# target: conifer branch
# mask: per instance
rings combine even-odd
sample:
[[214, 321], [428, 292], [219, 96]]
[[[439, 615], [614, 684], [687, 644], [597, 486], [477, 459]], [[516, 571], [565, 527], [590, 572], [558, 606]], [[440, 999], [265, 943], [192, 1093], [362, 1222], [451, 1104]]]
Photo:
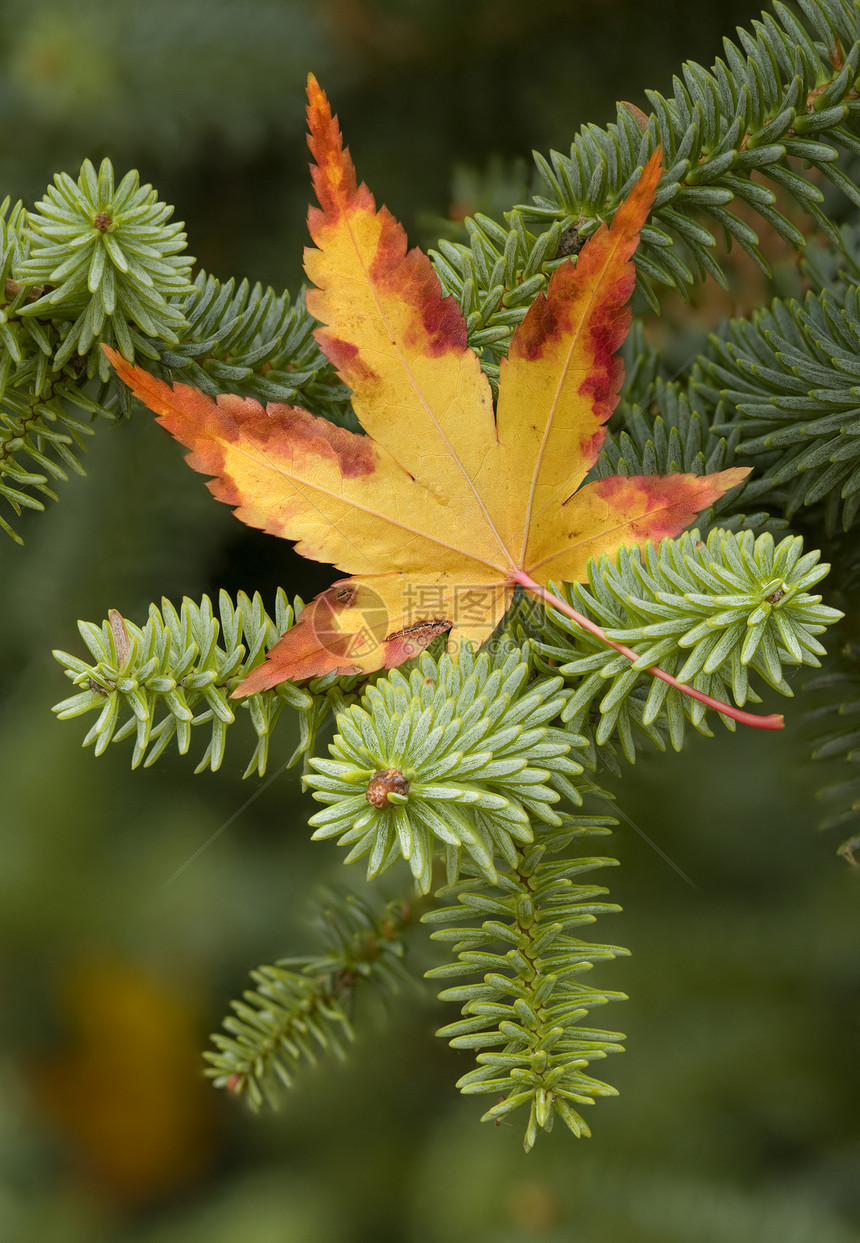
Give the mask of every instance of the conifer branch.
[[283, 1089], [291, 1087], [299, 1073], [324, 1055], [343, 1059], [345, 1046], [355, 1038], [349, 1017], [356, 992], [366, 984], [390, 996], [412, 978], [403, 967], [404, 932], [415, 920], [415, 906], [397, 899], [379, 909], [353, 895], [330, 894], [317, 915], [317, 933], [322, 943], [322, 952], [312, 957], [285, 959], [251, 972], [255, 988], [244, 993], [244, 1000], [231, 1002], [233, 1014], [224, 1019], [224, 1032], [212, 1035], [215, 1051], [205, 1051], [206, 1073], [215, 1085], [246, 1097], [254, 1111], [265, 1101], [276, 1106]]
[[860, 14], [848, 0], [805, 0], [803, 22], [779, 2], [747, 31], [738, 30], [739, 46], [724, 39], [725, 56], [709, 71], [690, 61], [674, 79], [672, 97], [646, 92], [653, 110], [649, 118], [619, 103], [616, 122], [604, 129], [588, 124], [574, 140], [569, 154], [534, 155], [547, 192], [506, 214], [506, 226], [481, 215], [465, 222], [470, 245], [442, 241], [432, 258], [444, 287], [457, 298], [467, 319], [470, 343], [481, 353], [487, 373], [494, 382], [514, 329], [555, 267], [612, 215], [629, 190], [635, 174], [659, 143], [666, 153], [666, 168], [635, 259], [641, 290], [656, 311], [659, 304], [654, 282], [685, 294], [709, 275], [727, 287], [725, 272], [715, 253], [715, 229], [727, 249], [735, 242], [768, 274], [770, 270], [753, 229], [728, 208], [738, 198], [790, 245], [802, 249], [805, 237], [776, 207], [776, 190], [791, 197], [837, 245], [839, 232], [823, 208], [824, 197], [815, 179], [825, 177], [852, 203], [860, 203], [860, 190], [836, 162], [841, 152], [860, 153], [856, 124], [860, 103], [856, 89], [860, 56]]
[[803, 303], [777, 299], [747, 320], [731, 320], [695, 365], [690, 382], [694, 400], [710, 412], [714, 434], [733, 437], [738, 458], [760, 464], [758, 491], [790, 517], [803, 507], [822, 505], [827, 530], [850, 529], [860, 511], [860, 438], [856, 435], [860, 406], [856, 393], [860, 378], [860, 292], [856, 283], [832, 292], [809, 293]]
[[396, 669], [365, 690], [362, 701], [338, 713], [330, 760], [312, 756], [307, 784], [327, 807], [310, 818], [315, 840], [337, 837], [339, 844], [351, 846], [346, 863], [368, 855], [368, 880], [403, 858], [408, 862], [420, 893], [430, 892], [434, 860], [444, 857], [450, 882], [456, 880], [462, 860], [468, 858], [490, 883], [496, 882], [498, 857], [512, 865], [518, 845], [532, 841], [534, 819], [555, 826], [562, 822], [554, 806], [564, 794], [577, 805], [583, 801], [573, 781], [584, 769], [569, 753], [582, 741], [553, 726], [566, 703], [560, 676], [531, 680], [532, 666], [529, 650], [502, 642], [495, 651], [476, 654], [464, 643], [457, 664], [446, 654], [437, 660], [425, 652], [408, 675]]
[[[315, 839], [335, 838], [375, 876], [404, 860], [420, 893], [433, 892], [435, 864], [445, 861], [448, 905], [425, 916], [454, 957], [429, 975], [459, 980], [441, 996], [462, 1004], [462, 1018], [439, 1033], [477, 1054], [477, 1066], [459, 1080], [464, 1093], [501, 1093], [487, 1121], [527, 1104], [526, 1148], [560, 1116], [575, 1135], [589, 1134], [578, 1107], [615, 1091], [587, 1073], [591, 1062], [619, 1049], [620, 1035], [580, 1026], [591, 1007], [622, 995], [580, 984], [580, 973], [626, 951], [579, 941], [571, 931], [616, 907], [578, 876], [614, 860], [573, 857], [570, 845], [612, 823], [559, 810], [560, 800], [581, 805], [584, 768], [616, 767], [644, 745], [682, 747], [687, 723], [709, 735], [709, 705], [730, 729], [759, 698], [754, 679], [789, 696], [791, 671], [820, 663], [820, 635], [842, 615], [811, 592], [829, 568], [796, 537], [772, 538], [802, 506], [821, 505], [829, 528], [855, 523], [860, 504], [856, 387], [860, 390], [860, 254], [848, 253], [837, 279], [821, 279], [803, 306], [783, 300], [725, 328], [685, 380], [668, 383], [639, 329], [627, 343], [627, 388], [594, 475], [719, 471], [751, 458], [760, 471], [701, 520], [710, 529], [589, 566], [589, 581], [512, 615], [500, 639], [481, 653], [423, 654], [412, 667], [362, 680], [331, 677], [300, 687], [290, 682], [240, 701], [257, 738], [247, 773], [265, 771], [270, 737], [286, 706], [297, 713], [308, 784], [323, 807], [311, 819]], [[582, 129], [567, 155], [535, 156], [547, 193], [508, 212], [504, 226], [482, 215], [466, 223], [469, 245], [441, 242], [433, 263], [466, 315], [469, 339], [493, 382], [515, 328], [554, 270], [612, 215], [652, 150], [662, 144], [667, 166], [636, 259], [641, 293], [657, 307], [657, 285], [687, 291], [708, 274], [725, 284], [714, 232], [768, 269], [753, 229], [728, 209], [737, 198], [798, 249], [805, 238], [776, 208], [775, 190], [794, 199], [832, 242], [839, 240], [818, 183], [824, 177], [856, 206], [860, 191], [837, 157], [858, 154], [860, 10], [848, 0], [801, 0], [802, 20], [779, 2], [708, 71], [687, 63], [670, 99], [650, 92], [651, 117], [620, 104], [615, 125]], [[134, 172], [117, 181], [107, 160], [98, 172], [86, 161], [77, 179], [60, 173], [33, 214], [5, 203], [0, 219], [0, 495], [15, 513], [41, 507], [54, 481], [80, 469], [79, 452], [94, 420], [126, 412], [125, 390], [107, 377], [100, 345], [111, 342], [167, 379], [301, 406], [340, 423], [351, 421], [349, 394], [317, 347], [303, 297], [200, 273], [192, 284], [183, 228]], [[199, 725], [208, 739], [198, 769], [220, 767], [238, 703], [230, 695], [296, 618], [282, 591], [270, 617], [259, 599], [221, 593], [217, 617], [209, 600], [154, 607], [142, 628], [113, 612], [101, 626], [80, 623], [90, 659], [55, 653], [78, 692], [55, 708], [60, 718], [96, 713], [84, 741], [100, 755], [110, 742], [133, 738], [132, 766], [153, 764], [174, 740], [183, 755]], [[261, 967], [206, 1055], [211, 1079], [259, 1107], [322, 1055], [340, 1056], [352, 1036], [349, 1003], [364, 982], [391, 994], [405, 979], [402, 938], [415, 907], [393, 902], [382, 912], [356, 898], [329, 898], [320, 954]], [[858, 665], [850, 644], [812, 686], [816, 758], [854, 763], [858, 747]], [[840, 822], [855, 828], [860, 786], [852, 778], [825, 792], [841, 802]], [[321, 722], [335, 712], [337, 733], [326, 756], [313, 754]]]
[[231, 699], [232, 692], [292, 624], [303, 605], [297, 598], [291, 607], [283, 591], [278, 591], [274, 616], [267, 615], [258, 593], [251, 599], [240, 591], [235, 604], [223, 590], [219, 598], [219, 617], [214, 616], [211, 601], [205, 596], [198, 606], [186, 597], [179, 610], [165, 599], [160, 610], [153, 604], [143, 629], [114, 612], [100, 627], [88, 622], [79, 623], [79, 631], [95, 662], [90, 663], [63, 651], [53, 653], [80, 692], [53, 707], [60, 720], [95, 711], [100, 714], [83, 741], [100, 756], [110, 743], [134, 737], [132, 767], [153, 765], [175, 738], [179, 754], [187, 754], [195, 726], [209, 726], [209, 741], [195, 771], [217, 770], [224, 759], [227, 731], [235, 720], [235, 709], [249, 713], [257, 743], [244, 775], [265, 773], [271, 734], [285, 705], [298, 712], [300, 739], [290, 763], [307, 753], [324, 718], [347, 702], [358, 679], [316, 679], [305, 689], [289, 683], [240, 701]]
[[104, 382], [110, 377], [109, 365], [97, 346], [106, 343], [133, 361], [136, 347], [149, 354], [143, 334], [175, 342], [186, 320], [174, 300], [192, 289], [189, 279], [193, 258], [185, 254], [186, 236], [181, 223], [168, 223], [174, 209], [159, 201], [151, 185], [140, 185], [137, 171], [129, 171], [117, 186], [111, 161], [104, 159], [97, 174], [91, 162], [85, 159], [77, 181], [60, 172], [27, 219], [28, 252], [17, 265], [14, 278], [26, 287], [41, 286], [43, 293], [21, 307], [21, 315], [60, 324], [61, 342], [52, 359], [56, 370], [76, 356], [87, 356], [87, 377], [97, 373]]
[[[533, 841], [516, 847], [514, 860], [501, 871], [493, 888], [477, 873], [439, 891], [439, 899], [454, 899], [454, 904], [426, 913], [423, 923], [458, 926], [435, 929], [431, 938], [453, 943], [454, 961], [427, 972], [428, 978], [478, 976], [480, 980], [444, 989], [439, 999], [461, 1003], [463, 1019], [437, 1031], [456, 1048], [477, 1050], [477, 1068], [462, 1076], [457, 1085], [464, 1094], [501, 1093], [500, 1099], [481, 1119], [498, 1121], [523, 1105], [530, 1106], [524, 1145], [529, 1152], [540, 1129], [549, 1131], [558, 1116], [577, 1137], [591, 1134], [577, 1107], [618, 1092], [585, 1072], [590, 1062], [621, 1050], [621, 1033], [579, 1027], [591, 1008], [625, 995], [591, 987], [576, 978], [595, 964], [628, 953], [619, 947], [589, 943], [570, 935], [571, 930], [621, 908], [599, 900], [607, 891], [603, 886], [576, 883], [573, 879], [602, 866], [615, 866], [613, 859], [569, 857], [569, 843], [591, 834], [606, 832], [614, 820], [567, 816], [558, 828], [536, 825]], [[463, 872], [475, 872], [468, 863]]]
[[[679, 692], [733, 720], [752, 727], [766, 729], [781, 729], [785, 725], [782, 715], [761, 716], [742, 711], [695, 688], [686, 686], [672, 675], [656, 664], [648, 664], [644, 667], [652, 677], [659, 679]], [[635, 664], [639, 664], [639, 655], [628, 646], [610, 638], [604, 630], [581, 612], [573, 608], [561, 595], [557, 595], [541, 587], [524, 574], [518, 576], [518, 580], [525, 588], [548, 606], [562, 613], [582, 629]]]
[[[719, 700], [731, 696], [738, 705], [760, 700], [749, 678], [753, 671], [769, 686], [787, 696], [794, 694], [785, 676], [785, 666], [819, 665], [824, 649], [816, 637], [843, 615], [808, 592], [827, 572], [830, 566], [818, 564], [819, 552], [803, 553], [803, 539], [789, 536], [776, 545], [768, 532], [756, 538], [750, 531], [736, 534], [715, 529], [704, 543], [696, 530], [647, 548], [643, 559], [637, 550], [623, 550], [614, 566], [608, 559], [590, 563], [588, 584], [567, 587], [569, 601], [598, 621], [610, 639], [633, 645], [639, 652], [636, 662], [607, 652], [601, 641], [557, 613], [547, 614], [544, 627], [535, 637], [536, 648], [552, 670], [574, 680], [574, 693], [561, 716], [578, 735], [586, 732], [595, 709], [601, 713], [593, 739], [599, 748], [615, 735], [627, 760], [635, 762], [636, 734], [644, 734], [662, 749], [664, 744], [657, 722], [665, 722], [672, 747], [681, 750], [687, 719], [699, 732], [710, 734], [704, 706], [661, 681], [645, 682], [650, 664], [658, 662], [681, 681]], [[731, 719], [721, 713], [725, 726], [735, 728]]]
[[[33, 213], [6, 200], [0, 208], [0, 497], [19, 516], [23, 509], [43, 509], [45, 499], [57, 499], [52, 483], [83, 472], [79, 454], [96, 418], [111, 420], [128, 410], [127, 390], [114, 379], [100, 345], [115, 345], [131, 361], [138, 354], [163, 377], [193, 382], [207, 392], [241, 391], [263, 400], [296, 403], [340, 423], [353, 419], [347, 391], [312, 336], [315, 323], [305, 310], [303, 294], [292, 306], [287, 293], [199, 274], [193, 284], [189, 279], [193, 259], [185, 253], [186, 240], [181, 224], [169, 222], [172, 211], [132, 170], [117, 185], [110, 161], [104, 159], [98, 172], [85, 160], [77, 180], [60, 172]], [[11, 524], [0, 514], [0, 527], [20, 542]]]
[[[7, 198], [0, 207], [0, 410], [0, 497], [18, 517], [24, 509], [43, 510], [45, 500], [57, 499], [51, 484], [68, 478], [68, 472], [83, 474], [78, 458], [85, 436], [92, 434], [92, 428], [79, 414], [110, 417], [98, 400], [83, 388], [77, 358], [58, 370], [52, 365], [62, 337], [53, 321], [36, 319], [28, 312], [44, 291], [15, 279], [29, 251], [28, 216], [20, 202], [11, 207]], [[0, 527], [18, 543], [22, 541], [10, 523], [0, 513]]]
[[168, 379], [190, 384], [213, 396], [223, 392], [239, 392], [265, 402], [275, 401], [298, 405], [335, 422], [354, 424], [349, 391], [340, 381], [333, 366], [319, 348], [312, 334], [317, 325], [305, 308], [304, 291], [292, 305], [287, 291], [277, 294], [271, 287], [251, 286], [247, 280], [222, 282], [200, 271], [189, 294], [181, 303], [186, 322], [179, 343], [171, 345], [153, 339], [151, 345], [158, 353], [159, 363], [155, 370]]

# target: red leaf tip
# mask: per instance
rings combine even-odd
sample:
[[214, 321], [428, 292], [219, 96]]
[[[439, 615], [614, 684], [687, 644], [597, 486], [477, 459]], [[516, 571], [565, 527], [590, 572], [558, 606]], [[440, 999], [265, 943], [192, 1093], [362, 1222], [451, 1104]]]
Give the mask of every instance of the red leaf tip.
[[133, 387], [132, 377], [136, 375], [141, 369], [125, 358], [116, 350], [102, 343], [101, 348], [119, 378], [129, 387]]
[[637, 198], [648, 194], [652, 200], [664, 170], [664, 154], [663, 147], [658, 144], [646, 162], [638, 182], [636, 183], [635, 192]]
[[[357, 189], [356, 174], [348, 148], [344, 147], [337, 116], [333, 113], [326, 95], [313, 75], [309, 74], [307, 86], [307, 105], [308, 144], [314, 163], [310, 165], [313, 184], [323, 212], [333, 217], [341, 210], [344, 203], [352, 199]], [[315, 228], [316, 210], [313, 206], [309, 210], [309, 226], [312, 237], [316, 240]]]
[[309, 73], [307, 79], [306, 92], [309, 103], [308, 112], [310, 117], [311, 112], [318, 112], [324, 110], [328, 111], [328, 103], [326, 95], [313, 73]]

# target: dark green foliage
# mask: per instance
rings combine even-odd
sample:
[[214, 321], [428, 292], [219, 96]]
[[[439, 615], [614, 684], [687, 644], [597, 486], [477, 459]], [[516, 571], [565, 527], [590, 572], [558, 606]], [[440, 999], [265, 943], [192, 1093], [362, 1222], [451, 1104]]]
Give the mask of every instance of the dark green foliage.
[[403, 968], [403, 933], [414, 918], [412, 906], [396, 900], [379, 909], [353, 895], [330, 894], [316, 921], [322, 952], [311, 957], [282, 960], [272, 966], [265, 965], [250, 973], [256, 987], [243, 993], [244, 1001], [231, 1003], [234, 1014], [223, 1022], [226, 1033], [212, 1036], [217, 1051], [206, 1051], [207, 1073], [217, 1085], [246, 1096], [255, 1110], [265, 1101], [276, 1105], [282, 1087], [290, 1087], [306, 1063], [314, 1063], [322, 1054], [343, 1058], [345, 1045], [355, 1037], [348, 1015], [358, 988], [369, 983], [389, 996], [412, 979]]
[[658, 143], [664, 148], [666, 170], [636, 257], [640, 288], [656, 311], [660, 303], [654, 284], [676, 288], [684, 297], [695, 283], [711, 276], [725, 286], [724, 269], [715, 254], [715, 230], [727, 248], [736, 243], [769, 273], [754, 230], [728, 208], [738, 198], [791, 245], [802, 248], [805, 239], [796, 226], [774, 207], [776, 196], [761, 177], [793, 198], [831, 240], [839, 234], [823, 207], [825, 197], [808, 172], [812, 168], [835, 185], [852, 203], [860, 204], [860, 192], [836, 163], [841, 152], [860, 153], [854, 122], [860, 105], [853, 90], [858, 71], [857, 13], [847, 0], [808, 0], [805, 26], [781, 3], [738, 37], [741, 47], [725, 39], [725, 58], [708, 71], [693, 63], [684, 64], [670, 99], [649, 90], [650, 119], [619, 104], [616, 122], [605, 129], [588, 124], [574, 140], [569, 154], [534, 155], [547, 192], [506, 214], [507, 228], [481, 215], [467, 223], [471, 245], [441, 243], [434, 262], [445, 287], [456, 296], [467, 317], [471, 343], [483, 353], [488, 373], [494, 378], [512, 332], [558, 262], [560, 238], [586, 240], [626, 197], [637, 171]]
[[237, 286], [233, 279], [223, 283], [201, 271], [183, 308], [187, 319], [180, 343], [168, 347], [152, 342], [159, 351], [159, 361], [167, 377], [191, 384], [210, 394], [239, 391], [264, 402], [273, 401], [299, 405], [340, 423], [352, 419], [349, 393], [311, 335], [316, 324], [305, 309], [303, 295], [291, 306], [289, 295], [243, 281]]
[[855, 390], [859, 379], [860, 316], [856, 286], [852, 286], [839, 301], [826, 291], [808, 294], [803, 303], [775, 301], [748, 320], [732, 320], [719, 337], [712, 337], [708, 354], [701, 359], [692, 373], [692, 388], [701, 403], [713, 410], [713, 432], [734, 437], [739, 458], [751, 460], [761, 469], [759, 492], [776, 490], [776, 496], [766, 498], [791, 516], [804, 506], [823, 505], [826, 527], [832, 532], [839, 524], [848, 531], [860, 510], [860, 408]]

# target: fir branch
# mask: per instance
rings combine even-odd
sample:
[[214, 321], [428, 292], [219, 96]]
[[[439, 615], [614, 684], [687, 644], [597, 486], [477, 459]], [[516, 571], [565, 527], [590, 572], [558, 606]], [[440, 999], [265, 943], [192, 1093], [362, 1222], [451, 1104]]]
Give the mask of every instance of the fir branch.
[[[70, 414], [69, 405], [78, 407], [92, 415], [109, 415], [98, 404], [63, 377], [45, 376], [39, 380], [32, 375], [34, 368], [20, 368], [5, 386], [0, 383], [0, 496], [19, 517], [24, 509], [41, 511], [45, 508], [44, 501], [58, 499], [51, 483], [68, 480], [70, 471], [81, 476], [84, 472], [77, 455], [83, 449], [84, 437], [92, 434], [93, 427]], [[24, 542], [9, 522], [0, 514], [0, 527], [19, 544]], [[40, 391], [33, 392], [34, 383], [40, 383]]]
[[[806, 0], [804, 24], [779, 2], [747, 31], [738, 30], [739, 46], [724, 40], [725, 57], [709, 71], [689, 61], [674, 80], [672, 98], [647, 91], [653, 111], [649, 119], [620, 103], [615, 123], [604, 129], [588, 124], [574, 140], [569, 155], [534, 156], [548, 192], [506, 214], [506, 227], [481, 214], [466, 222], [470, 245], [442, 241], [432, 258], [444, 287], [457, 298], [467, 319], [470, 343], [482, 354], [484, 368], [495, 383], [514, 328], [569, 248], [561, 238], [585, 239], [610, 217], [628, 192], [635, 175], [659, 143], [664, 148], [666, 163], [652, 214], [635, 257], [640, 288], [656, 311], [659, 305], [653, 281], [686, 295], [693, 284], [711, 275], [726, 288], [727, 278], [715, 254], [715, 228], [727, 249], [735, 242], [769, 273], [754, 230], [727, 208], [737, 198], [749, 206], [788, 243], [799, 249], [805, 244], [801, 232], [774, 207], [776, 195], [761, 179], [793, 198], [831, 240], [839, 236], [822, 206], [823, 194], [813, 178], [823, 175], [854, 203], [860, 202], [860, 191], [836, 163], [841, 151], [860, 152], [856, 130], [860, 16], [849, 0]], [[813, 172], [810, 177], [797, 168], [797, 159]]]
[[715, 434], [733, 437], [739, 457], [761, 464], [759, 491], [773, 492], [773, 503], [780, 503], [789, 517], [803, 507], [821, 504], [830, 533], [840, 525], [847, 531], [856, 520], [860, 507], [860, 410], [857, 393], [860, 376], [860, 290], [854, 285], [843, 289], [838, 300], [826, 290], [808, 294], [803, 304], [777, 299], [747, 320], [732, 320], [718, 337], [712, 337], [708, 353], [697, 361], [691, 382], [696, 401], [710, 410]]
[[628, 953], [617, 946], [590, 944], [570, 935], [571, 930], [619, 907], [599, 900], [607, 891], [603, 886], [576, 883], [573, 878], [617, 861], [603, 858], [570, 858], [566, 851], [572, 841], [607, 829], [612, 820], [565, 816], [565, 823], [556, 829], [536, 824], [534, 840], [516, 847], [515, 858], [501, 871], [492, 889], [472, 876], [440, 891], [438, 897], [455, 899], [454, 905], [427, 913], [422, 921], [436, 925], [457, 925], [434, 930], [431, 938], [453, 943], [454, 961], [427, 972], [429, 978], [479, 975], [480, 980], [444, 989], [439, 999], [461, 1003], [463, 1019], [439, 1030], [453, 1047], [477, 1050], [477, 1068], [462, 1076], [457, 1085], [463, 1093], [502, 1093], [501, 1098], [481, 1119], [498, 1121], [522, 1105], [530, 1106], [525, 1138], [526, 1152], [533, 1147], [539, 1129], [550, 1130], [557, 1115], [577, 1137], [591, 1134], [577, 1107], [618, 1092], [585, 1072], [589, 1063], [621, 1049], [619, 1033], [579, 1027], [591, 1008], [625, 995], [593, 988], [575, 978], [595, 964]]
[[[316, 324], [305, 309], [303, 293], [293, 305], [287, 294], [232, 280], [223, 283], [201, 271], [192, 285], [182, 225], [168, 221], [173, 211], [131, 171], [115, 186], [112, 166], [106, 159], [98, 172], [85, 160], [77, 181], [60, 172], [33, 214], [6, 200], [0, 208], [0, 495], [19, 516], [23, 509], [44, 509], [44, 499], [56, 499], [52, 483], [84, 472], [78, 456], [93, 428], [78, 415], [111, 419], [129, 407], [125, 388], [115, 383], [100, 345], [114, 343], [129, 360], [138, 352], [165, 378], [195, 384], [209, 394], [237, 390], [264, 401], [286, 401], [343, 424], [353, 422], [349, 394], [312, 337]], [[1, 515], [0, 525], [15, 540], [21, 539]]]
[[124, 356], [133, 361], [136, 347], [148, 353], [142, 333], [175, 343], [186, 321], [172, 299], [188, 291], [192, 257], [185, 254], [186, 236], [181, 223], [168, 223], [174, 208], [160, 202], [153, 187], [139, 184], [139, 174], [132, 169], [116, 186], [111, 161], [104, 159], [97, 174], [90, 160], [84, 160], [77, 181], [60, 172], [28, 220], [29, 253], [17, 268], [16, 277], [23, 285], [43, 286], [43, 294], [23, 308], [21, 314], [60, 323], [62, 341], [52, 360], [56, 370], [73, 357], [88, 355], [87, 374], [109, 379], [109, 367], [98, 346], [103, 343], [117, 347]]
[[[749, 713], [694, 687], [684, 684], [672, 674], [655, 663], [649, 663], [646, 668], [649, 675], [707, 707], [716, 710], [723, 716], [751, 727], [766, 729], [783, 729], [785, 719], [779, 714], [764, 715]], [[624, 643], [611, 639], [605, 630], [560, 596], [535, 583], [524, 575], [519, 579], [536, 597], [574, 621], [577, 626], [620, 654], [635, 665], [639, 659], [638, 653]]]
[[379, 909], [353, 895], [331, 894], [318, 913], [317, 928], [323, 951], [314, 957], [285, 959], [271, 966], [263, 966], [250, 973], [256, 987], [243, 994], [244, 1000], [230, 1003], [234, 1014], [224, 1019], [224, 1032], [210, 1037], [217, 1050], [203, 1053], [209, 1065], [205, 1071], [215, 1085], [246, 1096], [254, 1111], [265, 1101], [276, 1106], [281, 1088], [290, 1087], [305, 1065], [316, 1063], [321, 1053], [343, 1058], [345, 1045], [355, 1037], [349, 1016], [356, 991], [368, 983], [387, 996], [396, 993], [403, 983], [412, 979], [403, 967], [403, 933], [415, 920], [415, 908], [398, 899]]
[[552, 726], [567, 700], [560, 676], [531, 679], [532, 669], [528, 650], [502, 643], [495, 652], [484, 651], [476, 657], [464, 643], [457, 664], [446, 654], [437, 660], [425, 652], [408, 675], [395, 669], [366, 690], [360, 703], [339, 712], [329, 758], [311, 757], [312, 776], [307, 778], [316, 799], [329, 805], [311, 818], [315, 839], [338, 838], [339, 844], [351, 846], [346, 863], [368, 855], [368, 879], [385, 871], [401, 857], [407, 861], [421, 893], [429, 892], [434, 860], [444, 853], [451, 882], [457, 877], [462, 857], [468, 857], [491, 884], [497, 879], [496, 857], [513, 866], [518, 846], [533, 840], [532, 818], [556, 826], [562, 821], [553, 806], [564, 794], [577, 805], [582, 799], [571, 779], [582, 773], [582, 765], [568, 755], [579, 740]]
[[[654, 380], [639, 400], [632, 400], [627, 389], [617, 410], [591, 477], [600, 478], [612, 475], [636, 475], [686, 473], [701, 475], [743, 464], [738, 454], [740, 428], [724, 428], [721, 436], [715, 431], [705, 403], [697, 399], [696, 390], [688, 391], [682, 384]], [[713, 525], [736, 531], [742, 527], [775, 532], [786, 528], [786, 520], [761, 510], [743, 512], [745, 504], [753, 503], [770, 492], [770, 484], [753, 476], [724, 496], [699, 517], [700, 528], [706, 531]]]
[[[42, 322], [27, 313], [43, 291], [20, 283], [14, 278], [28, 252], [27, 215], [20, 202], [10, 209], [8, 198], [0, 207], [0, 496], [19, 517], [23, 510], [44, 510], [44, 500], [57, 498], [51, 484], [68, 478], [68, 472], [84, 473], [77, 457], [85, 438], [93, 428], [70, 412], [70, 408], [95, 416], [111, 417], [96, 397], [82, 388], [78, 359], [56, 371], [52, 363], [61, 338], [57, 328], [51, 321]], [[8, 521], [0, 515], [0, 527], [18, 543], [22, 541]]]
[[[565, 589], [568, 601], [602, 627], [609, 639], [634, 647], [639, 655], [634, 662], [608, 651], [602, 642], [562, 615], [548, 611], [543, 635], [534, 641], [546, 668], [574, 681], [573, 693], [561, 716], [577, 735], [588, 733], [593, 712], [600, 712], [594, 735], [595, 748], [615, 739], [629, 762], [634, 762], [636, 749], [646, 738], [663, 749], [662, 723], [676, 751], [683, 745], [686, 720], [703, 734], [711, 734], [704, 705], [648, 675], [649, 666], [657, 665], [704, 694], [723, 701], [730, 695], [737, 705], [761, 701], [750, 682], [751, 671], [783, 695], [792, 695], [783, 666], [817, 665], [824, 649], [815, 637], [843, 615], [808, 592], [828, 571], [815, 550], [804, 555], [801, 537], [788, 537], [776, 545], [769, 534], [735, 533], [714, 529], [704, 543], [696, 530], [647, 548], [643, 559], [638, 550], [622, 550], [615, 565], [605, 558], [589, 565], [588, 586], [577, 584]], [[721, 713], [728, 729], [735, 724]]]
[[180, 301], [186, 326], [177, 345], [151, 340], [167, 379], [193, 385], [212, 396], [225, 392], [237, 392], [265, 401], [293, 403], [341, 424], [353, 421], [349, 391], [339, 380], [334, 368], [319, 348], [312, 333], [318, 325], [306, 310], [303, 291], [293, 305], [286, 290], [279, 295], [271, 288], [232, 279], [222, 282], [200, 271], [189, 294]]
[[303, 605], [297, 598], [291, 607], [284, 592], [279, 589], [273, 618], [266, 613], [258, 593], [251, 599], [240, 591], [235, 604], [223, 590], [219, 598], [219, 619], [214, 616], [211, 601], [205, 596], [199, 605], [186, 598], [179, 609], [164, 599], [161, 610], [151, 604], [148, 621], [142, 629], [114, 612], [100, 627], [88, 622], [79, 623], [79, 631], [95, 662], [91, 664], [62, 650], [53, 653], [80, 692], [53, 707], [61, 720], [97, 710], [100, 714], [83, 741], [100, 756], [112, 741], [134, 738], [132, 767], [153, 765], [175, 738], [179, 754], [187, 754], [195, 726], [209, 726], [209, 742], [195, 771], [217, 770], [223, 761], [228, 728], [234, 723], [236, 706], [249, 714], [257, 743], [244, 775], [266, 772], [270, 737], [285, 705], [294, 709], [299, 716], [300, 738], [290, 764], [308, 751], [324, 718], [347, 702], [357, 679], [316, 679], [306, 689], [287, 682], [272, 690], [236, 701], [229, 699], [232, 692], [290, 626]]

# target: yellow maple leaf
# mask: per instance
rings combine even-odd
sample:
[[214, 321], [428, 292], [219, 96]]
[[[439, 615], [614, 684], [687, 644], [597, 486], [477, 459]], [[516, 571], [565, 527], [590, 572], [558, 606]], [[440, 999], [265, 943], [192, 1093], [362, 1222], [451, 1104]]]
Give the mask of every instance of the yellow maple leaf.
[[561, 607], [545, 589], [551, 581], [582, 581], [591, 558], [676, 535], [703, 509], [744, 479], [749, 470], [739, 467], [710, 475], [618, 476], [582, 484], [598, 456], [624, 376], [618, 350], [629, 328], [635, 275], [632, 259], [660, 178], [663, 153], [655, 151], [609, 226], [601, 225], [577, 258], [561, 263], [516, 330], [501, 369], [497, 412], [478, 357], [468, 344], [466, 323], [454, 297], [445, 296], [427, 255], [408, 248], [403, 226], [360, 184], [325, 96], [312, 75], [307, 86], [312, 174], [319, 205], [309, 211], [308, 308], [320, 324], [315, 337], [352, 393], [353, 408], [367, 435], [352, 433], [298, 408], [225, 394], [214, 399], [187, 385], [171, 386], [106, 350], [120, 376], [187, 448], [192, 468], [214, 477], [208, 486], [245, 523], [295, 541], [300, 555], [335, 566], [349, 574], [315, 599], [235, 694], [248, 695], [285, 681], [329, 673], [354, 674], [397, 666], [446, 631], [455, 651], [462, 640], [483, 643], [505, 615], [518, 585]]

